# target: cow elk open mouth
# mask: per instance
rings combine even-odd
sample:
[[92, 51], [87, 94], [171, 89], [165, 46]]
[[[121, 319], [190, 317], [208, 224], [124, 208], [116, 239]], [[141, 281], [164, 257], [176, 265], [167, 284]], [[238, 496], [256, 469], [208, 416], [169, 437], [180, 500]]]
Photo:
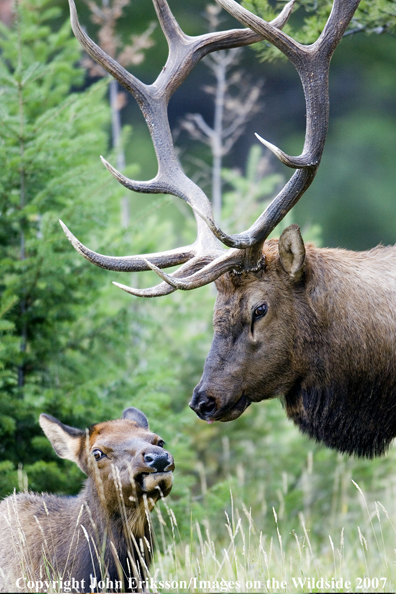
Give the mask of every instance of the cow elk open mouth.
[[151, 473], [142, 473], [137, 477], [143, 492], [144, 493], [153, 498], [158, 499], [161, 497], [166, 497], [169, 493], [172, 487], [173, 481], [173, 472], [170, 470], [165, 472], [166, 471]]

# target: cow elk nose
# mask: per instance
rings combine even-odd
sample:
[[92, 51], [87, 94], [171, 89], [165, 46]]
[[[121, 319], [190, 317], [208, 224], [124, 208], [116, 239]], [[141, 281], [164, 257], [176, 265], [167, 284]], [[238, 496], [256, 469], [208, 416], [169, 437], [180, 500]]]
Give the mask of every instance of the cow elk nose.
[[214, 397], [210, 396], [204, 391], [200, 393], [195, 393], [189, 405], [200, 418], [204, 420], [212, 415], [216, 412], [217, 408], [216, 402]]
[[152, 452], [144, 454], [144, 462], [149, 466], [153, 468], [158, 472], [163, 472], [171, 463], [171, 461], [168, 453], [164, 452], [159, 454]]

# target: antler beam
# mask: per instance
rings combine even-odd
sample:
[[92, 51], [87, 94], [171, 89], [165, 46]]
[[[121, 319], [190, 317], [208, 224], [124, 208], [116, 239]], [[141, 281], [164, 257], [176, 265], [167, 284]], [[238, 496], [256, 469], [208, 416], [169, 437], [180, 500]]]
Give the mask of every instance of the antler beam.
[[[281, 31], [291, 14], [294, 0], [286, 4], [280, 15], [269, 23], [249, 12], [233, 0], [216, 0], [225, 10], [250, 29], [234, 29], [192, 37], [182, 31], [170, 9], [166, 0], [152, 0], [169, 48], [169, 55], [165, 66], [153, 84], [146, 85], [128, 72], [93, 42], [80, 26], [74, 0], [69, 0], [73, 32], [89, 55], [104, 68], [126, 89], [134, 96], [145, 118], [153, 143], [158, 163], [158, 174], [150, 181], [137, 181], [128, 179], [102, 158], [103, 163], [112, 175], [127, 188], [137, 192], [171, 194], [184, 200], [193, 210], [197, 225], [197, 239], [192, 245], [154, 254], [122, 257], [111, 257], [97, 254], [78, 241], [62, 222], [62, 227], [76, 250], [91, 262], [105, 269], [117, 271], [139, 271], [152, 269], [163, 279], [163, 283], [150, 289], [138, 290], [114, 283], [133, 294], [148, 297], [164, 295], [177, 289], [188, 290], [207, 284], [231, 269], [257, 270], [262, 264], [262, 244], [272, 230], [299, 199], [312, 182], [320, 162], [327, 132], [329, 108], [328, 91], [328, 72], [331, 57], [357, 7], [359, 0], [336, 0], [324, 30], [318, 40], [311, 46], [303, 46]], [[169, 99], [200, 60], [210, 52], [251, 44], [266, 39], [283, 52], [297, 69], [303, 86], [307, 112], [306, 136], [302, 155], [295, 157], [289, 156], [266, 140], [258, 137], [284, 164], [297, 170], [266, 210], [248, 230], [240, 234], [227, 235], [214, 222], [210, 202], [202, 190], [184, 174], [174, 148], [167, 114]], [[181, 268], [171, 275], [163, 273], [160, 269], [181, 264]], [[225, 251], [217, 240], [234, 249]]]

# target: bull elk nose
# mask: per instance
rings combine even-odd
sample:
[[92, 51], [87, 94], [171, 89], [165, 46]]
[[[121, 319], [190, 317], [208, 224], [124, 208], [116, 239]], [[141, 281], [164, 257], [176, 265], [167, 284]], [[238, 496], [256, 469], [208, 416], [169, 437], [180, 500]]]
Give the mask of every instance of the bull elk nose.
[[206, 391], [198, 392], [200, 391], [194, 391], [193, 397], [189, 404], [190, 408], [202, 419], [205, 420], [216, 412], [217, 408], [216, 401], [214, 397], [208, 395]]
[[144, 455], [144, 462], [149, 466], [153, 468], [158, 472], [163, 472], [166, 468], [172, 464], [172, 460], [170, 455], [166, 452], [160, 453], [153, 452], [149, 452]]

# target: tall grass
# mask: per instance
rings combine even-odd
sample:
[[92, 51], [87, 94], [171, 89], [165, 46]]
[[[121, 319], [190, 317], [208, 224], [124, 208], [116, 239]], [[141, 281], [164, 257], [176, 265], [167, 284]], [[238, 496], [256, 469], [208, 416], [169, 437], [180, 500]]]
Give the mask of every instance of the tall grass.
[[272, 511], [272, 521], [255, 519], [246, 505], [241, 500], [237, 506], [230, 492], [231, 513], [224, 512], [223, 531], [214, 533], [209, 521], [198, 522], [191, 518], [191, 535], [188, 541], [179, 538], [176, 519], [169, 506], [163, 502], [157, 511], [161, 528], [157, 532], [157, 551], [151, 571], [153, 590], [181, 592], [396, 592], [396, 535], [395, 484], [391, 493], [386, 493], [386, 501], [368, 501], [364, 493], [357, 483], [352, 480], [360, 510], [358, 513], [340, 515], [337, 522], [333, 517], [323, 517], [320, 526], [316, 526], [301, 513], [295, 518], [284, 517], [280, 520], [274, 507]]
[[[314, 526], [309, 527], [302, 513], [291, 530], [287, 517], [281, 522], [273, 508], [273, 522], [262, 527], [253, 517], [246, 506], [238, 507], [231, 500], [231, 515], [224, 513], [224, 531], [220, 534], [212, 534], [209, 521], [197, 522], [191, 516], [191, 534], [189, 540], [182, 540], [178, 530], [177, 520], [170, 506], [164, 501], [157, 508], [156, 530], [157, 550], [153, 564], [145, 578], [145, 588], [152, 592], [326, 592], [394, 592], [396, 588], [395, 548], [396, 544], [395, 513], [391, 514], [381, 502], [368, 502], [360, 488], [356, 483], [356, 492], [361, 501], [361, 514], [356, 525], [351, 523], [328, 534], [328, 538], [317, 538]], [[60, 582], [62, 575], [52, 572], [46, 559], [48, 574], [41, 578]], [[69, 590], [56, 587], [56, 583], [45, 589], [50, 593], [64, 592]], [[26, 563], [26, 579], [35, 579], [30, 574]], [[328, 518], [324, 518], [322, 528], [328, 525]], [[113, 591], [105, 587], [104, 592]]]
[[[386, 475], [372, 473], [377, 462], [361, 462], [335, 455], [331, 476], [324, 476], [323, 450], [318, 449], [317, 454], [322, 464], [316, 462], [315, 454], [309, 451], [298, 481], [290, 482], [286, 471], [282, 472], [282, 487], [272, 492], [275, 479], [266, 487], [258, 481], [246, 481], [247, 470], [236, 468], [220, 486], [229, 492], [214, 500], [204, 464], [199, 464], [196, 470], [200, 477], [201, 493], [193, 496], [189, 507], [181, 508], [177, 496], [172, 502], [172, 496], [158, 502], [152, 513], [152, 533], [156, 550], [151, 567], [144, 573], [145, 589], [154, 592], [286, 592], [396, 592], [396, 472]], [[60, 580], [62, 571], [53, 572], [47, 558], [44, 564], [50, 577]], [[396, 449], [392, 448], [388, 456], [379, 466], [389, 465], [396, 456]], [[68, 591], [52, 585], [46, 590], [53, 593]], [[371, 488], [361, 487], [368, 468], [371, 474], [365, 481]], [[26, 488], [26, 481], [21, 472], [21, 487]], [[25, 563], [26, 575], [29, 576], [29, 564]], [[227, 442], [225, 445], [226, 459], [229, 454]], [[104, 587], [103, 592], [112, 591], [112, 587]], [[324, 479], [329, 487], [320, 487]], [[373, 489], [376, 479], [379, 489]], [[193, 500], [200, 500], [199, 508]]]

